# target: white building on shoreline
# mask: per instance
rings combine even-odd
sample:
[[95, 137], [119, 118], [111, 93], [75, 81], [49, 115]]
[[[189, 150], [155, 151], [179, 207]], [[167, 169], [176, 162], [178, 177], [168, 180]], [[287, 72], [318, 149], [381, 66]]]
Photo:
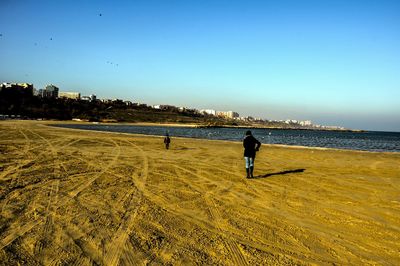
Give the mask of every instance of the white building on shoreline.
[[74, 99], [79, 100], [81, 98], [81, 94], [78, 92], [59, 92], [59, 93], [58, 97], [61, 98]]
[[216, 114], [218, 116], [226, 118], [231, 118], [231, 119], [239, 117], [239, 113], [232, 111], [217, 111]]
[[216, 116], [217, 112], [215, 110], [211, 109], [202, 109], [204, 110], [200, 110], [200, 113], [211, 115]]

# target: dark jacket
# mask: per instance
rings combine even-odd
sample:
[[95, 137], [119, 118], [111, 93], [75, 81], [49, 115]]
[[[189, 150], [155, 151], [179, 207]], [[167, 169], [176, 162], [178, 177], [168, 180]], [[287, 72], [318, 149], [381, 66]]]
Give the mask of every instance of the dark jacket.
[[166, 136], [164, 139], [164, 143], [167, 144], [169, 144], [171, 141], [169, 137], [170, 136]]
[[261, 145], [261, 143], [251, 135], [247, 135], [244, 139], [243, 141], [244, 153], [244, 157], [255, 157], [256, 153], [260, 147]]

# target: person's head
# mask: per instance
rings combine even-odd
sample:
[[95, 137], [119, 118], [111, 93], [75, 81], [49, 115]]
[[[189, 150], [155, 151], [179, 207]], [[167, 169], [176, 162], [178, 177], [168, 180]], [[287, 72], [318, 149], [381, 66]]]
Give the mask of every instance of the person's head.
[[249, 130], [246, 131], [246, 136], [248, 136], [252, 135], [251, 131]]

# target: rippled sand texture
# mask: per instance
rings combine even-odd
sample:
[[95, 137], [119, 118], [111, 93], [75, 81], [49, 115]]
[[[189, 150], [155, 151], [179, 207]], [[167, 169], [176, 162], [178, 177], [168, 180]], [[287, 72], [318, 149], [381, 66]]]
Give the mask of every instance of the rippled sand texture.
[[21, 264], [31, 265], [42, 264], [108, 265], [179, 264], [250, 265], [261, 264], [343, 264], [364, 265], [369, 264], [398, 265], [400, 258], [400, 154], [390, 154], [263, 146], [256, 160], [255, 180], [244, 179], [244, 165], [241, 143], [172, 138], [171, 150], [164, 150], [161, 138], [71, 130], [48, 127], [38, 122], [5, 122], [0, 122], [0, 261], [6, 265]]

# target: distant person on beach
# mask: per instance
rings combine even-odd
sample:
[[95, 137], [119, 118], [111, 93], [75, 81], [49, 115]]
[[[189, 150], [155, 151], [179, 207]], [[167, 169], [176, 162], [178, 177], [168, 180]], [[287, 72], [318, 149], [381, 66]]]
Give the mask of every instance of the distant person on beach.
[[169, 149], [169, 147], [171, 140], [168, 133], [167, 133], [164, 139], [164, 142], [166, 149]]
[[260, 149], [261, 144], [252, 134], [250, 130], [248, 130], [247, 132], [246, 130], [246, 135], [243, 141], [244, 153], [244, 157], [246, 165], [246, 178], [253, 178], [254, 162], [256, 156], [256, 152]]

